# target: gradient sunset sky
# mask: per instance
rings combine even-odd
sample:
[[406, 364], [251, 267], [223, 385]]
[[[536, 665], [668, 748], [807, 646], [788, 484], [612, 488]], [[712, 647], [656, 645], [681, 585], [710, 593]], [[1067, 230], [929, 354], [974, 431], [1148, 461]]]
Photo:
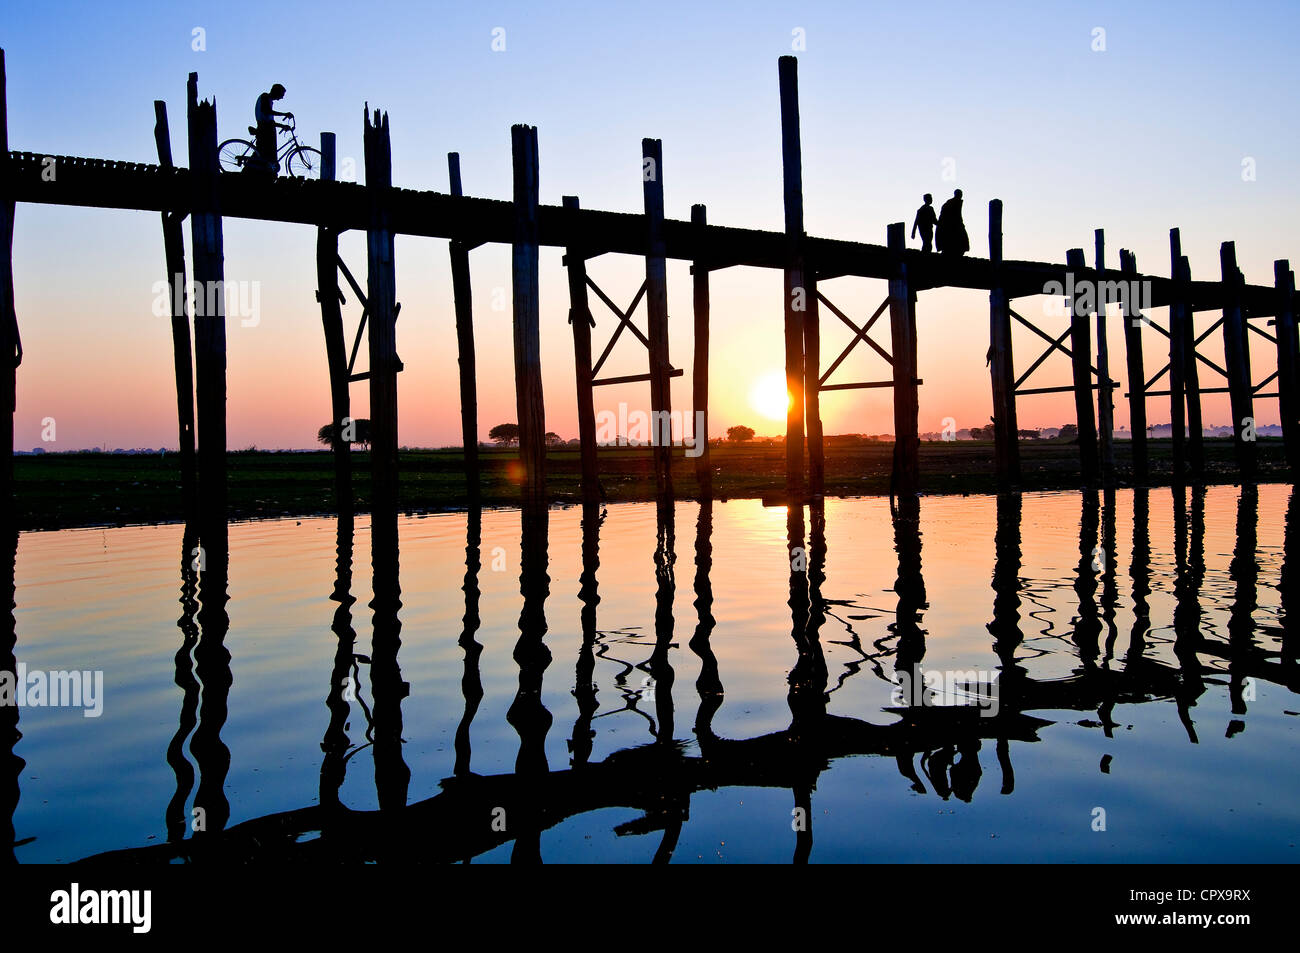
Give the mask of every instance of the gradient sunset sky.
[[[640, 138], [662, 138], [667, 216], [683, 220], [702, 201], [712, 223], [779, 230], [783, 224], [777, 57], [790, 52], [795, 29], [807, 39], [799, 55], [806, 227], [811, 235], [884, 243], [887, 223], [910, 220], [925, 191], [941, 202], [961, 187], [973, 254], [987, 256], [987, 200], [1002, 198], [1007, 258], [1062, 260], [1068, 247], [1093, 248], [1093, 228], [1106, 227], [1108, 264], [1132, 248], [1142, 271], [1169, 273], [1168, 228], [1179, 225], [1194, 278], [1219, 278], [1219, 242], [1233, 239], [1247, 281], [1271, 285], [1274, 258], [1300, 259], [1300, 129], [1294, 119], [1300, 10], [1294, 3], [861, 4], [261, 3], [227, 0], [209, 4], [6, 4], [0, 12], [0, 42], [7, 55], [11, 149], [154, 162], [153, 99], [167, 100], [177, 161], [183, 164], [186, 74], [197, 70], [201, 97], [216, 97], [221, 138], [245, 134], [257, 94], [279, 81], [305, 141], [336, 131], [340, 161], [361, 166], [363, 103], [390, 111], [395, 185], [446, 191], [448, 151], [459, 151], [468, 194], [510, 198], [510, 124], [538, 125], [542, 203], [576, 193], [585, 208], [641, 211]], [[13, 246], [16, 293], [25, 357], [18, 374], [16, 448], [175, 447], [177, 443], [169, 320], [153, 315], [154, 286], [165, 274], [158, 214], [19, 205]], [[260, 283], [260, 323], [228, 322], [230, 447], [308, 447], [329, 416], [327, 373], [314, 284], [314, 228], [225, 220], [226, 280]], [[400, 444], [430, 447], [459, 443], [457, 364], [446, 241], [397, 238]], [[754, 382], [782, 366], [782, 275], [777, 271], [732, 268], [712, 275], [712, 436], [739, 422], [767, 434], [784, 429], [753, 406]], [[985, 424], [990, 414], [986, 292], [937, 289], [919, 297], [920, 430]], [[483, 246], [471, 254], [478, 353], [480, 433], [515, 418], [507, 246]], [[541, 250], [542, 352], [547, 429], [576, 436], [572, 343], [560, 249]], [[826, 433], [892, 431], [888, 390], [826, 393], [821, 407]], [[689, 408], [692, 316], [688, 264], [668, 263], [671, 358], [687, 374], [673, 383], [673, 407]], [[604, 256], [589, 263], [591, 276], [624, 305], [645, 275], [641, 258]], [[843, 277], [822, 287], [842, 310], [864, 321], [886, 295], [885, 282]], [[1056, 426], [1074, 419], [1067, 394], [1020, 399], [1021, 427]], [[648, 409], [648, 384], [598, 388], [596, 410]], [[860, 346], [833, 380], [884, 380], [889, 368]], [[612, 375], [645, 371], [645, 349], [624, 338], [605, 369]], [[824, 364], [848, 342], [849, 330], [823, 311]], [[364, 233], [344, 235], [342, 256], [364, 282]], [[1034, 377], [1035, 386], [1068, 383], [1068, 360], [1054, 357]], [[1121, 321], [1110, 319], [1111, 373], [1125, 383]], [[1256, 382], [1275, 368], [1271, 344], [1251, 337]], [[1037, 338], [1016, 329], [1017, 372], [1042, 351]], [[1168, 356], [1163, 336], [1144, 330], [1149, 376]], [[1033, 297], [1015, 306], [1048, 330], [1065, 328]], [[1205, 398], [1206, 423], [1228, 422], [1226, 395]], [[599, 349], [615, 319], [593, 299]], [[353, 385], [354, 415], [366, 416], [367, 385]], [[1257, 403], [1260, 423], [1277, 423], [1276, 401]], [[1150, 422], [1168, 421], [1166, 399], [1153, 398]], [[350, 339], [360, 313], [350, 295], [344, 318]], [[53, 417], [58, 441], [41, 443], [42, 419]], [[1217, 333], [1204, 347], [1213, 360], [1223, 350]], [[505, 29], [506, 50], [491, 49], [496, 27]], [[1116, 425], [1127, 425], [1127, 402], [1118, 398]], [[1105, 30], [1105, 51], [1093, 50], [1096, 27]], [[1253, 159], [1255, 180], [1243, 182], [1244, 159]], [[207, 49], [192, 49], [199, 27]], [[873, 336], [888, 343], [885, 320]]]

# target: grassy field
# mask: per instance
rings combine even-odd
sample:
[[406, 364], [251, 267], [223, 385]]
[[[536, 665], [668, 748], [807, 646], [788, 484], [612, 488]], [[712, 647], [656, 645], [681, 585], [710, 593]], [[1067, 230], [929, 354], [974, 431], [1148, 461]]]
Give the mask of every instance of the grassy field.
[[[85, 453], [15, 457], [15, 513], [20, 529], [37, 529], [175, 521], [183, 518], [177, 453], [160, 457]], [[248, 450], [229, 454], [229, 508], [232, 519], [334, 513], [332, 462], [328, 451], [289, 454]], [[407, 511], [432, 511], [466, 506], [467, 501], [461, 450], [405, 451], [400, 458], [402, 507]], [[923, 442], [919, 455], [924, 493], [972, 493], [993, 491], [994, 457], [989, 441]], [[784, 449], [782, 445], [727, 445], [712, 450], [715, 498], [774, 497], [784, 490]], [[827, 446], [827, 495], [875, 495], [888, 493], [893, 443]], [[648, 448], [609, 448], [600, 450], [599, 461], [603, 489], [608, 502], [654, 499], [654, 480]], [[1079, 486], [1077, 447], [1069, 442], [1027, 441], [1021, 444], [1022, 489], [1065, 489]], [[508, 505], [519, 502], [517, 452], [493, 449], [481, 452], [483, 504]], [[564, 448], [550, 451], [547, 470], [549, 494], [555, 502], [578, 502], [580, 465], [577, 450]], [[1206, 482], [1234, 483], [1231, 441], [1224, 439], [1206, 439]], [[1261, 438], [1259, 445], [1261, 481], [1288, 480], [1281, 440]], [[1167, 484], [1171, 469], [1171, 442], [1157, 439], [1150, 443], [1151, 485]], [[674, 449], [674, 482], [678, 497], [697, 496], [694, 461]], [[354, 455], [354, 493], [360, 510], [368, 508], [369, 454], [358, 450]], [[1129, 469], [1129, 444], [1116, 442], [1121, 482]]]

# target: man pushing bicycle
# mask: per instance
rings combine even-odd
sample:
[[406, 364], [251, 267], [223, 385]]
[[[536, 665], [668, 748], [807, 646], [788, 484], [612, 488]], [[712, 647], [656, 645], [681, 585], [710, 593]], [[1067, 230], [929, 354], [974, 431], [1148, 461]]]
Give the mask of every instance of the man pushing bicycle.
[[279, 171], [276, 129], [289, 131], [291, 127], [275, 121], [275, 117], [293, 118], [293, 113], [276, 111], [273, 107], [273, 103], [284, 98], [287, 89], [277, 82], [268, 91], [259, 95], [255, 104], [255, 112], [256, 126], [254, 132], [258, 156], [264, 169], [274, 175]]

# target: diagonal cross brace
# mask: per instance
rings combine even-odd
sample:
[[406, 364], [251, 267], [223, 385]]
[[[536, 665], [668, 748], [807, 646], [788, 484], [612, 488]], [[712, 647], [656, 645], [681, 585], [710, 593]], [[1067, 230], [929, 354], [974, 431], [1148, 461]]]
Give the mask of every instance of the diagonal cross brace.
[[821, 376], [818, 382], [819, 390], [853, 349], [859, 341], [864, 341], [886, 360], [892, 367], [893, 363], [892, 356], [873, 340], [867, 336], [871, 328], [888, 307], [889, 302], [888, 298], [879, 306], [864, 326], [860, 328], [821, 293], [819, 289], [816, 298], [851, 329], [855, 332], [855, 336]]
[[592, 369], [592, 377], [596, 375], [606, 361], [623, 330], [627, 328], [649, 349], [649, 342], [645, 335], [631, 322], [631, 315], [647, 291], [648, 281], [643, 281], [632, 302], [625, 311], [618, 308], [610, 298], [587, 275], [586, 282], [598, 296], [614, 313], [619, 318], [619, 323], [600, 357]]

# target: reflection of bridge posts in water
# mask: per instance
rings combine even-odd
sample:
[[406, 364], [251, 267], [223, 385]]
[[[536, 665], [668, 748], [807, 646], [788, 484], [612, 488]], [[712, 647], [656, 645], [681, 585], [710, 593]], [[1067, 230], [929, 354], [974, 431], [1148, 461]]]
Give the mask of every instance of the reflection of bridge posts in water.
[[[525, 782], [542, 778], [549, 772], [545, 749], [545, 740], [554, 719], [541, 700], [544, 673], [553, 658], [544, 641], [547, 630], [545, 602], [549, 594], [548, 555], [548, 511], [544, 504], [526, 500], [521, 513], [521, 532], [520, 589], [524, 604], [519, 619], [520, 635], [512, 655], [519, 667], [518, 690], [507, 714], [507, 721], [517, 732], [520, 742], [515, 768], [515, 776]], [[542, 808], [535, 797], [518, 797], [506, 817], [507, 830], [513, 832], [515, 844], [511, 862], [540, 863], [540, 833], [544, 826]]]
[[351, 711], [350, 699], [358, 699], [359, 675], [355, 649], [356, 634], [352, 621], [352, 606], [357, 602], [352, 593], [354, 530], [354, 518], [348, 508], [338, 515], [336, 523], [336, 562], [335, 585], [329, 599], [337, 604], [330, 626], [337, 642], [326, 702], [330, 717], [321, 745], [323, 755], [320, 774], [319, 795], [321, 804], [336, 807], [340, 806], [339, 792], [345, 777], [347, 756], [351, 743], [346, 731], [348, 719]]
[[[19, 729], [19, 707], [15, 705], [0, 705], [0, 840], [10, 845], [0, 859], [6, 865], [16, 863], [14, 849], [18, 845], [12, 820], [20, 798], [20, 774], [26, 763], [13, 750], [21, 737]], [[5, 673], [17, 680], [15, 601], [15, 573], [18, 532], [5, 514], [0, 514], [0, 673]]]
[[1196, 744], [1198, 740], [1190, 710], [1205, 690], [1200, 664], [1196, 652], [1202, 637], [1200, 629], [1202, 614], [1199, 601], [1199, 592], [1204, 576], [1204, 526], [1205, 492], [1203, 486], [1192, 489], [1190, 515], [1186, 507], [1185, 492], [1182, 487], [1175, 487], [1174, 493], [1175, 559], [1176, 566], [1173, 626], [1175, 637], [1173, 651], [1180, 664], [1180, 678], [1175, 697], [1178, 714], [1191, 743]]
[[724, 688], [720, 678], [718, 662], [710, 643], [710, 638], [716, 622], [712, 614], [713, 595], [711, 582], [712, 558], [713, 501], [710, 497], [700, 500], [697, 521], [695, 549], [694, 605], [697, 613], [697, 623], [688, 647], [700, 658], [701, 665], [696, 684], [699, 701], [693, 730], [698, 740], [711, 740], [717, 737], [712, 732], [712, 719], [723, 703]]
[[[919, 506], [910, 518], [896, 511], [892, 519], [898, 568], [894, 589], [898, 597], [894, 622], [888, 627], [895, 635], [895, 678], [910, 689], [903, 701], [904, 708], [912, 709], [922, 704], [924, 687], [919, 666], [925, 654], [924, 632], [919, 625], [926, 598], [921, 565], [921, 543], [919, 529]], [[900, 773], [912, 783], [913, 790], [923, 794], [925, 787], [917, 775], [912, 760], [914, 753], [910, 748], [904, 752], [900, 751], [896, 758]]]
[[594, 650], [597, 637], [597, 607], [599, 603], [597, 572], [599, 565], [599, 530], [604, 518], [600, 505], [594, 500], [588, 500], [583, 503], [582, 530], [582, 571], [580, 577], [579, 599], [582, 604], [580, 615], [582, 639], [575, 672], [575, 687], [573, 693], [577, 702], [578, 714], [568, 746], [571, 755], [570, 764], [576, 768], [588, 763], [592, 750], [595, 732], [592, 726], [592, 719], [598, 709], [597, 688], [594, 678], [595, 661]]
[[801, 505], [790, 505], [787, 516], [787, 546], [791, 561], [788, 604], [792, 614], [792, 635], [797, 651], [796, 663], [789, 676], [788, 704], [791, 712], [789, 738], [798, 746], [796, 784], [794, 791], [796, 845], [794, 863], [806, 863], [812, 850], [812, 820], [811, 791], [823, 766], [815, 741], [823, 734], [828, 699], [827, 688], [828, 674], [819, 635], [820, 628], [826, 617], [821, 588], [825, 578], [826, 547], [824, 505], [821, 499], [814, 498], [809, 505], [812, 528], [809, 548], [805, 551], [803, 509]]
[[[654, 686], [655, 712], [655, 748], [665, 758], [665, 770], [670, 776], [676, 773], [679, 751], [674, 738], [675, 721], [672, 694], [675, 676], [669, 657], [674, 629], [672, 609], [675, 593], [675, 517], [674, 506], [670, 495], [661, 493], [656, 503], [657, 541], [654, 559], [656, 581], [655, 646], [648, 667]], [[663, 828], [664, 833], [653, 859], [653, 863], [666, 865], [670, 860], [689, 810], [689, 792], [680, 791], [674, 784], [666, 793], [650, 822]]]
[[[1023, 501], [1020, 493], [1002, 493], [997, 496], [997, 526], [995, 534], [995, 559], [992, 580], [994, 593], [993, 618], [987, 627], [994, 638], [993, 649], [999, 660], [997, 691], [1000, 713], [1004, 705], [1008, 711], [1020, 711], [1021, 685], [1026, 677], [1026, 670], [1016, 661], [1016, 652], [1023, 642], [1023, 634], [1020, 627], [1021, 551], [1021, 526], [1023, 514]], [[1004, 732], [999, 732], [996, 741], [996, 753], [1002, 774], [1001, 794], [1006, 795], [1014, 792], [1014, 771], [1011, 763], [1008, 738]]]
[[[1134, 608], [1134, 619], [1124, 664], [1126, 674], [1142, 664], [1148, 635], [1151, 627], [1148, 597], [1151, 591], [1150, 565], [1149, 490], [1140, 487], [1133, 489], [1133, 539], [1130, 566], [1130, 575]], [[1114, 723], [1107, 719], [1104, 724], [1107, 737], [1112, 737]]]
[[657, 542], [654, 557], [656, 585], [655, 607], [655, 646], [647, 667], [653, 681], [656, 716], [655, 739], [659, 745], [672, 745], [674, 736], [674, 709], [672, 695], [674, 672], [669, 660], [674, 628], [672, 608], [675, 591], [675, 518], [673, 501], [667, 495], [660, 495], [656, 503]]
[[[1259, 567], [1256, 551], [1258, 516], [1258, 492], [1255, 486], [1242, 484], [1237, 507], [1236, 544], [1228, 572], [1234, 584], [1234, 595], [1228, 623], [1230, 684], [1229, 689], [1232, 714], [1246, 715], [1247, 709], [1242, 683], [1249, 673], [1249, 657], [1255, 646], [1253, 613], [1257, 605], [1257, 588]], [[1232, 720], [1227, 729], [1228, 738], [1245, 728], [1244, 720]]]
[[1293, 488], [1290, 497], [1287, 511], [1284, 541], [1284, 554], [1279, 581], [1279, 586], [1282, 620], [1282, 645], [1281, 658], [1283, 669], [1289, 684], [1294, 684], [1297, 679], [1297, 661], [1300, 657], [1300, 492]]
[[199, 610], [197, 616], [200, 632], [193, 654], [195, 675], [202, 686], [197, 723], [189, 746], [199, 770], [199, 781], [194, 800], [197, 821], [201, 821], [202, 829], [195, 832], [196, 839], [217, 837], [224, 828], [231, 810], [223, 788], [232, 755], [220, 736], [228, 714], [227, 705], [232, 682], [231, 655], [224, 642], [229, 629], [228, 602], [228, 567], [229, 561], [227, 527], [224, 521], [216, 525], [210, 520], [200, 523]]
[[1079, 599], [1078, 613], [1074, 621], [1073, 640], [1086, 671], [1094, 668], [1099, 652], [1098, 637], [1102, 627], [1098, 603], [1095, 597], [1098, 588], [1097, 575], [1106, 571], [1104, 563], [1106, 556], [1099, 543], [1100, 509], [1096, 490], [1086, 490], [1081, 494], [1082, 508], [1079, 551], [1080, 557], [1076, 572], [1074, 587]]
[[[551, 717], [540, 701], [541, 679], [550, 657], [543, 642], [546, 628], [543, 606], [548, 589], [545, 509], [533, 509], [523, 518], [520, 590], [524, 603], [516, 652], [521, 684], [508, 718], [520, 735], [520, 754], [514, 773], [479, 777], [468, 770], [468, 751], [439, 794], [398, 811], [389, 811], [380, 776], [380, 811], [354, 811], [322, 797], [320, 805], [255, 819], [198, 838], [100, 855], [121, 860], [266, 856], [467, 859], [514, 839], [514, 859], [538, 860], [540, 831], [576, 815], [611, 807], [641, 809], [646, 816], [616, 827], [617, 834], [665, 831], [655, 859], [670, 858], [693, 792], [734, 787], [789, 788], [807, 823], [796, 829], [795, 860], [808, 860], [812, 851], [811, 793], [821, 771], [838, 758], [855, 755], [892, 756], [919, 794], [927, 790], [911, 763], [917, 751], [931, 790], [940, 797], [971, 800], [981, 778], [980, 740], [996, 739], [1004, 795], [1014, 792], [1010, 742], [1033, 742], [1046, 722], [1025, 713], [1050, 710], [1109, 712], [1109, 706], [1172, 699], [1195, 741], [1185, 709], [1204, 688], [1199, 653], [1227, 660], [1235, 682], [1258, 677], [1291, 687], [1295, 666], [1284, 647], [1280, 666], [1245, 631], [1261, 569], [1253, 558], [1259, 505], [1248, 493], [1238, 503], [1229, 642], [1198, 635], [1197, 591], [1204, 572], [1204, 491], [1194, 490], [1189, 515], [1184, 492], [1174, 491], [1175, 652], [1180, 668], [1146, 654], [1151, 567], [1145, 493], [1135, 494], [1132, 578], [1135, 620], [1122, 671], [1112, 671], [1109, 642], [1106, 662], [1086, 661], [1086, 638], [1075, 671], [1068, 677], [1033, 680], [1015, 658], [1021, 646], [1023, 500], [1013, 494], [999, 497], [991, 631], [1000, 668], [998, 713], [985, 719], [969, 706], [913, 706], [886, 710], [900, 717], [883, 725], [827, 712], [827, 673], [818, 630], [826, 613], [824, 520], [816, 506], [806, 555], [802, 510], [787, 513], [787, 541], [792, 557], [807, 556], [803, 567], [790, 566], [791, 632], [798, 656], [790, 675], [790, 727], [756, 737], [732, 740], [715, 736], [710, 721], [721, 700], [721, 685], [708, 637], [712, 629], [712, 503], [701, 503], [695, 541], [697, 629], [690, 646], [701, 659], [696, 736], [701, 756], [689, 757], [660, 727], [655, 743], [623, 749], [596, 763], [576, 745], [573, 769], [549, 771], [544, 743]], [[893, 630], [913, 628], [913, 656], [925, 652], [918, 614], [925, 605], [917, 521], [895, 519], [900, 613]], [[1115, 517], [1094, 493], [1085, 498], [1080, 518], [1080, 553], [1105, 552], [1114, 567], [1114, 538], [1101, 528]], [[598, 511], [592, 509], [584, 526], [583, 610], [594, 644]], [[479, 526], [472, 515], [467, 525], [466, 629], [476, 624]], [[671, 535], [661, 510], [656, 560], [658, 617], [670, 592]], [[338, 595], [346, 595], [351, 537], [340, 523]], [[1099, 619], [1095, 590], [1075, 580], [1081, 602], [1077, 620]], [[466, 709], [471, 718], [482, 686], [467, 650]], [[396, 551], [380, 544], [375, 566], [391, 568], [396, 593]], [[1287, 533], [1285, 575], [1294, 575], [1294, 534]], [[505, 830], [490, 826], [496, 806], [507, 810]], [[659, 621], [655, 649], [672, 644]], [[307, 845], [304, 834], [318, 829], [323, 836]], [[377, 540], [385, 539], [387, 521], [376, 529]], [[1293, 495], [1288, 518], [1300, 508]], [[206, 782], [210, 764], [200, 759]]]
[[401, 607], [398, 571], [398, 546], [397, 515], [394, 509], [376, 507], [371, 518], [371, 534], [373, 581], [373, 623], [370, 672], [373, 705], [371, 737], [377, 795], [381, 811], [396, 811], [406, 806], [410, 774], [402, 753], [402, 702], [409, 692], [409, 686], [403, 681], [398, 660], [401, 626], [399, 611]]
[[481, 544], [482, 508], [475, 504], [467, 513], [466, 538], [466, 569], [462, 588], [465, 594], [465, 608], [462, 631], [458, 643], [464, 652], [463, 674], [461, 684], [465, 705], [463, 715], [456, 729], [454, 744], [456, 755], [454, 773], [458, 777], [470, 774], [471, 747], [470, 728], [484, 694], [479, 667], [479, 662], [483, 647], [475, 638], [480, 622], [479, 608], [480, 592], [478, 577], [481, 566]]
[[[1102, 565], [1101, 573], [1100, 624], [1106, 633], [1101, 664], [1102, 670], [1109, 672], [1118, 634], [1115, 620], [1118, 601], [1117, 548], [1116, 543], [1116, 494], [1113, 486], [1102, 489], [1101, 540], [1100, 544]], [[1114, 725], [1111, 716], [1114, 704], [1114, 695], [1108, 692], [1105, 700], [1098, 710], [1098, 715], [1107, 738], [1112, 735]], [[1109, 679], [1102, 683], [1108, 690], [1115, 685], [1115, 680]]]
[[184, 840], [188, 826], [187, 803], [193, 787], [195, 776], [194, 768], [184, 753], [184, 744], [197, 724], [198, 707], [201, 687], [195, 675], [193, 653], [199, 638], [199, 629], [194, 617], [198, 609], [197, 595], [199, 574], [198, 535], [191, 523], [187, 522], [183, 531], [180, 561], [182, 615], [176, 624], [183, 634], [182, 643], [175, 656], [175, 684], [182, 690], [182, 704], [177, 729], [168, 747], [166, 759], [176, 778], [176, 790], [164, 813], [168, 840], [173, 842]]

